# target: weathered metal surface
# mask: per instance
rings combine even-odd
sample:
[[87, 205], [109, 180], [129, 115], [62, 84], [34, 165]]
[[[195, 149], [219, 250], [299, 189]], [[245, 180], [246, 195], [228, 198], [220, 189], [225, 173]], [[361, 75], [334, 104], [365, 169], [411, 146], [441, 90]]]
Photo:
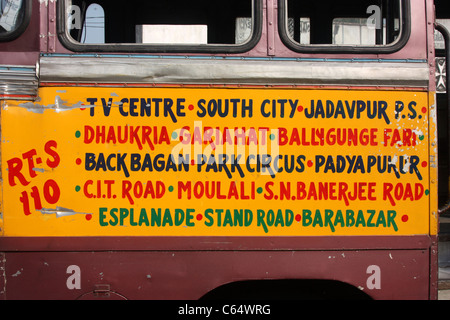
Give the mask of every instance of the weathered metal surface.
[[0, 65], [0, 99], [32, 100], [36, 98], [38, 87], [38, 80], [35, 67], [10, 65]]
[[320, 279], [337, 280], [351, 284], [376, 299], [428, 299], [429, 263], [429, 251], [423, 250], [346, 251], [333, 251], [237, 252], [97, 252], [87, 253], [66, 252], [6, 253], [7, 299], [70, 299], [85, 298], [88, 293], [107, 299], [109, 290], [111, 298], [142, 299], [198, 299], [214, 288], [235, 281], [257, 279]]
[[40, 81], [46, 82], [96, 83], [187, 84], [251, 84], [274, 85], [347, 85], [359, 87], [370, 86], [379, 86], [423, 88], [427, 88], [429, 79], [429, 71], [426, 62], [417, 61], [413, 62], [402, 61], [396, 62], [362, 62], [357, 59], [353, 61], [329, 62], [319, 60], [315, 62], [289, 59], [260, 61], [251, 59], [217, 59], [181, 58], [118, 58], [103, 56], [98, 58], [80, 57], [58, 57], [50, 56], [40, 58]]

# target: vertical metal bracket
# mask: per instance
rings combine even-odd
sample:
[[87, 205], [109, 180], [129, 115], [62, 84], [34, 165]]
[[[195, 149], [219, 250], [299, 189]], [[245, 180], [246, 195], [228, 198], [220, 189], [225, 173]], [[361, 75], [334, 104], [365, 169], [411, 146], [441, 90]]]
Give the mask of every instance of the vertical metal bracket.
[[266, 4], [267, 20], [266, 19], [267, 26], [267, 52], [269, 56], [274, 56], [275, 54], [275, 8], [276, 0], [267, 0]]
[[56, 24], [56, 1], [52, 0], [51, 0], [49, 1], [48, 2], [48, 52], [56, 52], [56, 39], [57, 35]]
[[40, 1], [39, 4], [39, 20], [40, 18], [39, 30], [40, 50], [42, 51], [46, 51], [48, 47], [48, 36], [47, 38], [48, 30], [48, 3], [45, 1]]

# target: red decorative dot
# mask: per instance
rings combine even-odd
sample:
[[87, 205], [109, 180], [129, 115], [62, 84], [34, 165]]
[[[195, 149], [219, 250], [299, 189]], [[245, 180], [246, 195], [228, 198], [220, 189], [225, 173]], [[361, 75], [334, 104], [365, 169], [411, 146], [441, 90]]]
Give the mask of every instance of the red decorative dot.
[[423, 114], [427, 113], [428, 109], [425, 107], [422, 108], [422, 113], [425, 113]]
[[79, 158], [76, 159], [76, 164], [79, 165], [82, 163], [82, 160]]
[[421, 165], [423, 166], [421, 167], [425, 167], [423, 168], [427, 167], [428, 164], [427, 161], [423, 161]]
[[200, 221], [202, 220], [203, 216], [200, 214], [199, 213], [196, 217], [197, 220]]
[[403, 216], [402, 217], [402, 221], [406, 223], [409, 219], [410, 218], [406, 215], [405, 215]]
[[195, 165], [195, 161], [193, 160], [191, 160], [191, 165]]
[[194, 110], [194, 106], [193, 105], [189, 105], [188, 109], [191, 111]]
[[296, 221], [299, 222], [300, 222], [302, 218], [300, 214], [297, 214], [295, 218]]
[[86, 220], [90, 221], [92, 219], [92, 215], [90, 214], [89, 214], [85, 216]]
[[299, 106], [297, 109], [298, 112], [303, 112], [304, 109], [303, 106]]
[[312, 167], [313, 165], [313, 163], [310, 159], [307, 163], [308, 167]]

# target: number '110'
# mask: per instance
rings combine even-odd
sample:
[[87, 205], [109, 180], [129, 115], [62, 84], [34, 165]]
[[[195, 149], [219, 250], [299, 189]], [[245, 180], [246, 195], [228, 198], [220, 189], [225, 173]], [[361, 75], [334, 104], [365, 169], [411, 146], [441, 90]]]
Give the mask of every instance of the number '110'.
[[[60, 195], [60, 189], [56, 181], [50, 179], [46, 181], [43, 187], [43, 193], [45, 201], [50, 204], [55, 204], [59, 201]], [[35, 186], [31, 188], [30, 195], [34, 202], [34, 206], [35, 210], [41, 210], [42, 208], [41, 196], [38, 187]], [[30, 204], [29, 195], [27, 191], [23, 191], [21, 194], [20, 201], [23, 205], [24, 214], [28, 216], [32, 213], [30, 209]]]

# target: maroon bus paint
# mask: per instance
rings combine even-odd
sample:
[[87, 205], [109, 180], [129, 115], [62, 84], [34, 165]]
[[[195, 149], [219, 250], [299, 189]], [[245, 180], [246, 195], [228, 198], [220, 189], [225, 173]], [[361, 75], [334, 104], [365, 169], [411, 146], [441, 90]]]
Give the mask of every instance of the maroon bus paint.
[[[6, 291], [3, 298], [10, 299], [77, 299], [96, 290], [99, 285], [108, 285], [112, 292], [129, 299], [198, 299], [210, 291], [225, 284], [242, 280], [301, 279], [314, 279], [337, 280], [353, 285], [375, 299], [429, 299], [429, 263], [430, 252], [426, 249], [404, 250], [365, 250], [295, 251], [291, 250], [221, 251], [120, 251], [104, 252], [100, 251], [86, 252], [9, 252], [4, 255], [3, 264], [5, 269]], [[369, 277], [368, 267], [375, 263], [381, 270], [381, 288], [369, 290], [366, 285]], [[67, 287], [72, 273], [67, 269], [71, 266], [78, 266], [80, 271], [80, 289]]]
[[[336, 280], [353, 285], [375, 299], [423, 299], [436, 298], [429, 291], [429, 275], [436, 266], [430, 266], [429, 261], [435, 255], [435, 240], [424, 236], [410, 237], [343, 237], [269, 238], [138, 238], [53, 238], [39, 239], [15, 238], [0, 239], [0, 246], [7, 252], [3, 254], [4, 282], [3, 299], [57, 299], [100, 298], [96, 292], [98, 286], [109, 285], [109, 298], [146, 299], [198, 299], [212, 290], [225, 284], [242, 280], [301, 279], [317, 279]], [[368, 290], [366, 284], [370, 275], [366, 269], [375, 263], [381, 270], [381, 289]], [[67, 282], [72, 274], [66, 270], [73, 265], [80, 267], [81, 289], [67, 289]]]

